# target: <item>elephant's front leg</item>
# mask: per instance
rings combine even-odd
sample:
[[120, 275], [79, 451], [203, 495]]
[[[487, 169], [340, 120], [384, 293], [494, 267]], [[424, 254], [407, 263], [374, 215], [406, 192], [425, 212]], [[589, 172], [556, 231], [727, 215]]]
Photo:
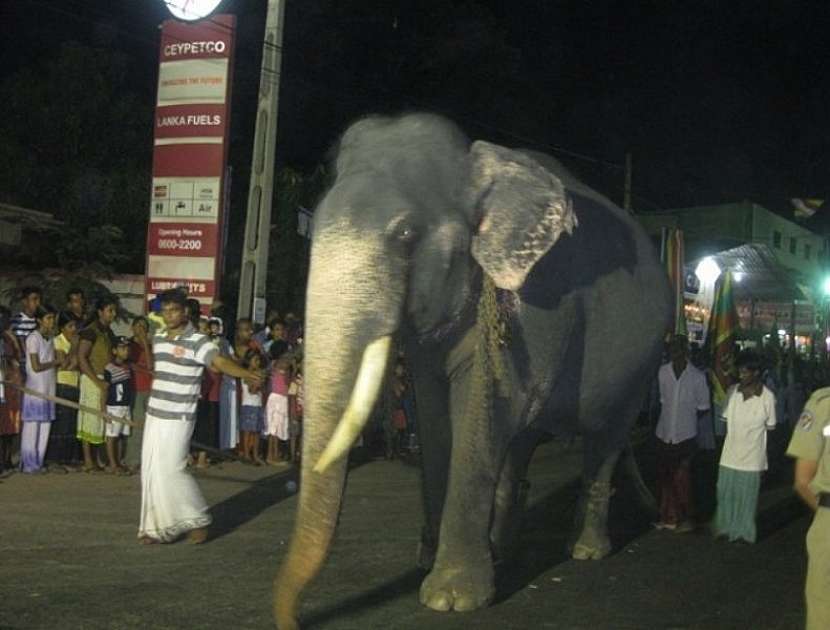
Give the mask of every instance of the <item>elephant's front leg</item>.
[[464, 406], [455, 390], [452, 397], [453, 436], [449, 479], [440, 530], [439, 544], [433, 568], [421, 586], [420, 599], [423, 604], [437, 611], [467, 611], [487, 606], [495, 594], [494, 570], [490, 544], [490, 528], [495, 492], [504, 453], [504, 441], [493, 429], [500, 424], [492, 420], [475, 421], [464, 413], [458, 414], [454, 411]]

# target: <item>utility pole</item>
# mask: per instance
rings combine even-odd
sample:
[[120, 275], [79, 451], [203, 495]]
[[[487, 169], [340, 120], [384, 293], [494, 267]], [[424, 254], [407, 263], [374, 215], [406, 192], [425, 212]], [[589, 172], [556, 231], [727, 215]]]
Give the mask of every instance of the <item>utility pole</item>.
[[625, 158], [625, 171], [624, 192], [623, 207], [626, 211], [631, 212], [631, 195], [632, 173], [632, 154], [627, 151]]
[[284, 0], [268, 0], [257, 113], [245, 229], [237, 313], [237, 317], [251, 317], [255, 323], [264, 323], [267, 268], [273, 197], [279, 90], [281, 66], [281, 55], [283, 40]]

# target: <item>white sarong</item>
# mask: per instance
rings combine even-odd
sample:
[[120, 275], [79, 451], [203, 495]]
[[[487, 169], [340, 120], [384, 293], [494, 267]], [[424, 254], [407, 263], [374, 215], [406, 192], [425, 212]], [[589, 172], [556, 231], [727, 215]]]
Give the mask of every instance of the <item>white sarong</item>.
[[190, 441], [196, 421], [159, 419], [147, 413], [143, 436], [141, 468], [142, 501], [138, 537], [146, 536], [165, 542], [171, 542], [188, 531], [208, 526], [212, 520], [205, 500], [195, 480], [186, 470]]

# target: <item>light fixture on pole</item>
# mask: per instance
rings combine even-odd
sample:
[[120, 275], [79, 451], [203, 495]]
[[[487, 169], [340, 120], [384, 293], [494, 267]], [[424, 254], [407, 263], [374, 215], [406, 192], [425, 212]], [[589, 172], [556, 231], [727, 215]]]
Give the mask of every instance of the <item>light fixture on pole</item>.
[[187, 21], [197, 21], [206, 18], [216, 10], [223, 0], [163, 0], [169, 11], [175, 18]]
[[713, 286], [721, 273], [721, 269], [711, 256], [707, 256], [700, 261], [696, 268], [695, 273], [703, 284], [707, 286]]

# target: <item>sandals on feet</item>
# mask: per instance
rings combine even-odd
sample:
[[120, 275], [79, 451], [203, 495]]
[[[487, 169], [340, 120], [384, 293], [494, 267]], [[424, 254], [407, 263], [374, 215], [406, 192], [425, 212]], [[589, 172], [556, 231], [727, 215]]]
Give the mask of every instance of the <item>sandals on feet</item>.
[[189, 544], [202, 544], [207, 540], [208, 536], [208, 532], [207, 528], [197, 528], [199, 529], [190, 530], [187, 535], [186, 539]]

